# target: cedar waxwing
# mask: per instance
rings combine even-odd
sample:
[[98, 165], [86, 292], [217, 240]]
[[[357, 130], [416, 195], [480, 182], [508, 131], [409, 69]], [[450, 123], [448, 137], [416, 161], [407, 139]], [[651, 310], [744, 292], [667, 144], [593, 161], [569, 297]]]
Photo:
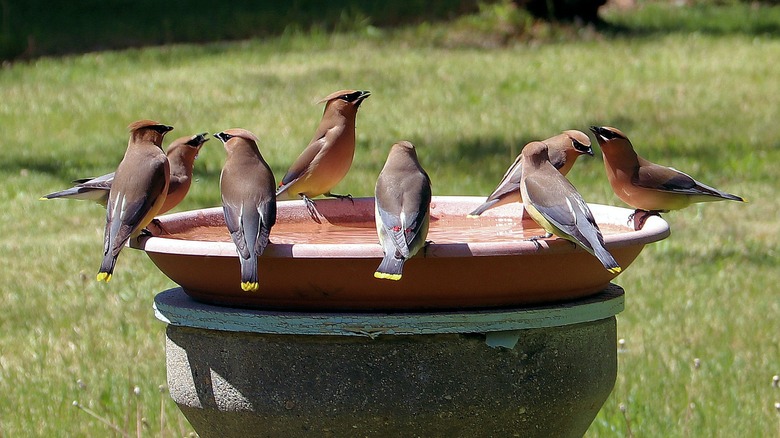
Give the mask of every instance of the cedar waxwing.
[[258, 257], [262, 255], [269, 241], [270, 232], [276, 221], [275, 179], [272, 171], [260, 153], [257, 146], [258, 138], [252, 133], [244, 129], [229, 129], [214, 135], [223, 142], [227, 153], [227, 157], [221, 173], [220, 182], [221, 195], [225, 222], [239, 255], [241, 272], [241, 288], [245, 291], [255, 291], [259, 290], [258, 273]]
[[111, 279], [118, 255], [129, 238], [138, 236], [160, 210], [165, 201], [170, 179], [170, 170], [168, 160], [161, 147], [164, 135], [174, 128], [149, 120], [140, 120], [129, 125], [130, 138], [126, 152], [115, 173], [107, 204], [106, 226], [104, 236], [104, 257], [96, 280], [107, 282]]
[[603, 266], [611, 273], [618, 273], [622, 270], [611, 254], [605, 248], [603, 238], [598, 226], [587, 204], [571, 183], [553, 167], [549, 160], [547, 146], [541, 142], [531, 142], [522, 149], [522, 171], [521, 188], [523, 203], [530, 216], [548, 232], [547, 238], [552, 234], [571, 241], [599, 259]]
[[377, 180], [375, 191], [375, 217], [378, 236], [384, 252], [383, 260], [373, 275], [378, 278], [401, 280], [403, 265], [405, 261], [416, 254], [425, 244], [430, 221], [431, 184], [428, 175], [420, 165], [413, 145], [407, 141], [401, 141], [392, 146], [386, 162]]
[[[553, 165], [562, 175], [566, 175], [572, 167], [579, 156], [583, 154], [593, 155], [590, 138], [584, 133], [577, 130], [568, 130], [560, 134], [542, 141], [548, 145], [550, 160]], [[520, 181], [522, 177], [521, 152], [505, 173], [497, 187], [488, 197], [484, 203], [467, 216], [472, 217], [477, 217], [491, 208], [514, 202], [522, 202], [520, 191]]]
[[629, 139], [620, 131], [613, 127], [591, 127], [602, 150], [607, 176], [616, 195], [627, 204], [636, 209], [635, 214], [640, 211], [646, 211], [651, 214], [656, 214], [686, 207], [692, 203], [725, 200], [745, 202], [743, 198], [723, 192], [696, 181], [688, 175], [672, 168], [654, 164], [637, 155]]
[[[166, 153], [170, 168], [170, 180], [165, 202], [157, 214], [163, 214], [169, 211], [179, 204], [185, 197], [191, 185], [194, 161], [203, 143], [208, 142], [207, 133], [183, 137], [173, 140]], [[90, 179], [81, 179], [74, 181], [75, 186], [69, 189], [48, 194], [40, 199], [44, 200], [60, 198], [67, 199], [90, 200], [106, 206], [115, 173], [113, 172], [102, 176]]]
[[329, 191], [345, 177], [352, 163], [355, 149], [355, 119], [360, 104], [372, 94], [368, 91], [343, 90], [334, 92], [317, 103], [326, 103], [321, 121], [309, 144], [295, 161], [280, 182], [276, 194], [278, 199], [294, 199], [303, 198], [310, 210], [314, 207], [311, 198], [324, 194], [329, 197], [348, 198], [351, 195], [335, 195]]
[[169, 211], [179, 204], [186, 196], [191, 186], [193, 173], [194, 162], [198, 155], [203, 144], [209, 140], [207, 132], [187, 137], [182, 137], [174, 141], [169, 147], [166, 154], [168, 158], [170, 167], [170, 181], [165, 203], [158, 214], [162, 214]]

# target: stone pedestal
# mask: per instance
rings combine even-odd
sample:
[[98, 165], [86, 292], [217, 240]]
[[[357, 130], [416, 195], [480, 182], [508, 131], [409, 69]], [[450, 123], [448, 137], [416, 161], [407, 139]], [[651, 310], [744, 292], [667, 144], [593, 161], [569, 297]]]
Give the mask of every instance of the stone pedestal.
[[616, 375], [616, 314], [623, 309], [623, 290], [613, 284], [597, 295], [573, 302], [528, 308], [436, 313], [313, 313], [245, 310], [200, 304], [188, 298], [180, 288], [163, 292], [155, 298], [156, 317], [169, 324], [165, 335], [169, 393], [201, 437], [259, 436], [264, 437], [416, 437], [513, 437], [582, 437], [614, 386]]

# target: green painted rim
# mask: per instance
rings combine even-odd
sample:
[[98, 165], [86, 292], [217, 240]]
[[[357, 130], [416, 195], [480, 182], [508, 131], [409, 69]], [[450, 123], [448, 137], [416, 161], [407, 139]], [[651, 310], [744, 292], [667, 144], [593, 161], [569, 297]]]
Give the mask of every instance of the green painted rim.
[[169, 289], [158, 294], [154, 301], [155, 317], [170, 325], [223, 331], [270, 334], [360, 336], [439, 334], [450, 333], [478, 333], [501, 332], [562, 326], [604, 319], [615, 315], [624, 309], [624, 290], [617, 285], [611, 284], [600, 293], [574, 301], [530, 307], [464, 311], [372, 313], [360, 312], [299, 312], [245, 309], [218, 306], [201, 303], [192, 299], [180, 288]]

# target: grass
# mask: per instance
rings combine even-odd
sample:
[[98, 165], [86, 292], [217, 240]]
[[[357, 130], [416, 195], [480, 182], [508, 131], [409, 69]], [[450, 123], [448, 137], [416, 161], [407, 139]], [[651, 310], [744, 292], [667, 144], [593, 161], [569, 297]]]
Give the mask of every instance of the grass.
[[[616, 282], [627, 290], [626, 309], [619, 316], [619, 373], [615, 389], [588, 432], [589, 437], [634, 436], [778, 436], [780, 418], [773, 404], [780, 400], [780, 390], [772, 386], [772, 376], [780, 373], [780, 305], [776, 286], [780, 281], [780, 226], [777, 221], [776, 164], [780, 156], [780, 107], [773, 102], [780, 93], [775, 60], [780, 54], [778, 35], [725, 25], [727, 32], [694, 32], [674, 26], [645, 31], [642, 13], [677, 23], [676, 11], [650, 8], [629, 14], [612, 11], [608, 17], [629, 31], [607, 36], [588, 30], [572, 30], [579, 39], [534, 28], [548, 38], [502, 45], [458, 44], [464, 23], [423, 25], [396, 31], [288, 34], [274, 39], [200, 45], [175, 45], [39, 59], [0, 68], [0, 118], [2, 122], [0, 276], [0, 406], [0, 436], [101, 436], [106, 435], [185, 436], [192, 430], [159, 386], [164, 384], [164, 325], [154, 319], [151, 305], [153, 294], [173, 286], [141, 252], [124, 250], [110, 285], [93, 281], [100, 259], [104, 213], [99, 206], [79, 202], [37, 201], [38, 196], [67, 186], [71, 179], [113, 171], [125, 151], [127, 123], [146, 117], [176, 126], [173, 137], [240, 126], [259, 134], [261, 150], [279, 179], [310, 137], [323, 109], [311, 102], [339, 88], [353, 87], [373, 91], [358, 114], [358, 147], [354, 166], [336, 191], [368, 197], [392, 142], [411, 139], [431, 177], [435, 195], [487, 195], [524, 143], [572, 128], [585, 130], [592, 124], [608, 124], [624, 130], [644, 157], [687, 171], [704, 182], [749, 198], [750, 204], [727, 203], [702, 205], [666, 215], [673, 236], [649, 247]], [[206, 144], [196, 165], [197, 180], [180, 210], [219, 205], [218, 177], [225, 153], [214, 139]], [[623, 205], [610, 191], [599, 157], [580, 160], [569, 176], [589, 202]], [[74, 405], [74, 401], [122, 431], [118, 432]], [[720, 21], [738, 20], [741, 15], [713, 13]], [[780, 9], [766, 7], [761, 15], [778, 17]]]

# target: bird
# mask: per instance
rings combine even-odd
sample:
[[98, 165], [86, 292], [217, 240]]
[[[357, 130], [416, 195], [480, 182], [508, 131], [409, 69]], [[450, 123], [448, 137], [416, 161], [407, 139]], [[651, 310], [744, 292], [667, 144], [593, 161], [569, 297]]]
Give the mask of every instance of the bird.
[[225, 222], [236, 248], [240, 262], [242, 290], [253, 292], [259, 290], [258, 271], [258, 257], [262, 255], [269, 242], [270, 232], [276, 221], [275, 176], [258, 149], [258, 137], [250, 131], [239, 128], [232, 128], [213, 135], [223, 142], [227, 155], [220, 177], [220, 189]]
[[110, 281], [120, 251], [131, 237], [137, 237], [160, 210], [165, 202], [170, 180], [170, 168], [168, 160], [162, 149], [163, 137], [174, 128], [151, 120], [139, 120], [129, 125], [130, 137], [125, 155], [118, 166], [112, 182], [106, 209], [106, 223], [104, 235], [104, 248], [103, 259], [97, 277], [98, 281]]
[[[173, 209], [183, 200], [189, 190], [192, 180], [194, 161], [198, 154], [202, 145], [208, 140], [207, 133], [202, 133], [196, 135], [181, 137], [173, 141], [168, 148], [166, 155], [168, 159], [170, 168], [170, 180], [165, 202], [157, 214], [163, 214]], [[91, 200], [106, 207], [115, 172], [93, 178], [76, 179], [72, 188], [48, 194], [40, 198], [41, 200], [56, 199], [66, 199]]]
[[620, 272], [621, 268], [605, 246], [602, 234], [587, 204], [575, 188], [550, 162], [547, 145], [541, 142], [531, 142], [522, 149], [522, 178], [520, 184], [524, 206], [530, 215], [547, 233], [546, 237], [553, 235], [570, 241], [595, 256], [610, 273], [616, 274]]
[[[548, 145], [551, 164], [562, 174], [566, 175], [572, 167], [579, 156], [583, 154], [593, 156], [590, 138], [584, 133], [577, 130], [567, 130], [560, 134], [542, 141]], [[518, 154], [515, 160], [505, 173], [497, 186], [484, 203], [468, 214], [468, 217], [478, 217], [489, 209], [513, 202], [522, 202], [520, 191], [520, 181], [522, 177], [522, 168], [521, 164], [522, 154]]]
[[342, 180], [347, 173], [353, 160], [355, 148], [355, 122], [358, 109], [363, 101], [371, 95], [370, 91], [350, 90], [340, 90], [327, 96], [317, 103], [326, 103], [321, 121], [308, 145], [293, 163], [280, 182], [276, 192], [277, 200], [303, 198], [311, 213], [314, 205], [311, 198], [321, 195], [338, 198], [351, 198], [351, 196], [332, 194], [331, 189]]
[[654, 215], [684, 208], [693, 203], [726, 200], [745, 202], [744, 198], [721, 191], [697, 181], [690, 176], [673, 168], [655, 164], [637, 155], [628, 137], [616, 128], [592, 126], [590, 130], [594, 133], [601, 148], [608, 179], [615, 194], [624, 202], [636, 210], [629, 218], [630, 222], [638, 212], [647, 212], [642, 221], [650, 215]]
[[413, 256], [425, 245], [430, 222], [431, 183], [429, 177], [420, 164], [413, 144], [407, 141], [399, 141], [392, 146], [385, 164], [377, 180], [375, 188], [375, 218], [378, 237], [384, 253], [383, 259], [374, 274], [377, 279], [401, 280], [404, 262]]
[[170, 183], [165, 202], [160, 210], [159, 214], [166, 213], [178, 205], [186, 196], [191, 186], [193, 173], [194, 162], [198, 155], [203, 144], [210, 139], [208, 137], [208, 131], [187, 137], [182, 137], [174, 140], [169, 147], [166, 154], [170, 165]]

